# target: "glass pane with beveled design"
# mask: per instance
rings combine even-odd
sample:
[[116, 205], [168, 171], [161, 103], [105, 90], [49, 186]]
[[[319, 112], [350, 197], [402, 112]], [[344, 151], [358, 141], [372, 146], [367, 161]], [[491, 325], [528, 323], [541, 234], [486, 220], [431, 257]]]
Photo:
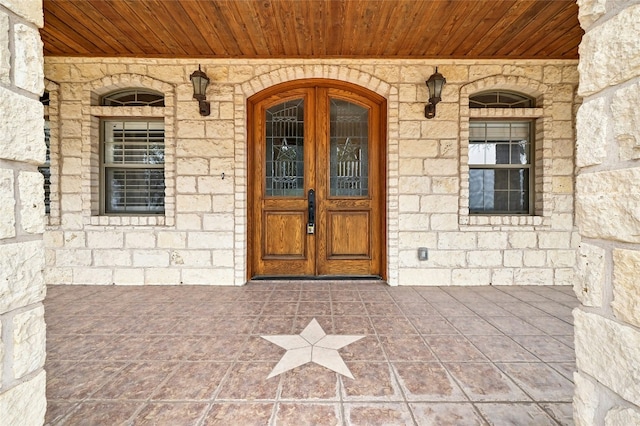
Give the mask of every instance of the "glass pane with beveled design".
[[368, 172], [368, 147], [369, 111], [365, 108], [347, 101], [336, 99], [331, 99], [330, 104], [330, 196], [368, 196]]
[[304, 160], [303, 156], [304, 140], [304, 99], [297, 99], [284, 102], [266, 110], [266, 169], [265, 196], [291, 196], [298, 197], [304, 195]]

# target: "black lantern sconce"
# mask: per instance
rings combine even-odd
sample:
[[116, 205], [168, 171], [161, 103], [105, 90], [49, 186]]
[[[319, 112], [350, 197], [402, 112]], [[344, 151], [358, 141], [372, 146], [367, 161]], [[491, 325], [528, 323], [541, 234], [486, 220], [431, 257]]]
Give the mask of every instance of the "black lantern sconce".
[[429, 93], [429, 103], [425, 107], [425, 117], [428, 119], [434, 118], [436, 114], [436, 104], [441, 101], [441, 96], [443, 87], [447, 80], [438, 72], [438, 68], [436, 67], [435, 73], [430, 76], [426, 83]]
[[199, 68], [190, 75], [190, 79], [193, 85], [193, 92], [194, 90], [193, 98], [198, 100], [199, 106], [199, 111], [200, 115], [205, 116], [210, 116], [210, 102], [206, 102], [206, 90], [210, 80], [205, 73], [201, 71], [201, 67], [199, 64]]

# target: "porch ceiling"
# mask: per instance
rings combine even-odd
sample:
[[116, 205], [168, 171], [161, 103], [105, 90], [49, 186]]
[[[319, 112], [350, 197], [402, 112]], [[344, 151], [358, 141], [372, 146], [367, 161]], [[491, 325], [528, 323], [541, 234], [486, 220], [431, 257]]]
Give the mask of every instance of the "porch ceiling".
[[45, 25], [41, 32], [46, 56], [68, 56], [190, 57], [199, 58], [295, 58], [338, 57], [361, 58], [578, 59], [578, 46], [583, 34], [578, 22], [578, 7], [575, 0], [242, 0], [234, 1], [188, 0], [44, 0]]

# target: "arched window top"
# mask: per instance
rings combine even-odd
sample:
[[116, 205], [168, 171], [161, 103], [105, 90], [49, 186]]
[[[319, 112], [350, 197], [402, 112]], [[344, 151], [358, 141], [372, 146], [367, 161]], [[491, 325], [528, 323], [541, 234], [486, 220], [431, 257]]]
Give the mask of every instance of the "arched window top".
[[100, 100], [100, 105], [105, 106], [112, 106], [116, 107], [121, 106], [146, 106], [165, 107], [164, 94], [152, 90], [132, 88], [133, 89], [127, 89], [115, 91], [102, 96]]
[[488, 91], [475, 94], [469, 97], [469, 108], [535, 108], [535, 99], [529, 96], [520, 93], [508, 91]]

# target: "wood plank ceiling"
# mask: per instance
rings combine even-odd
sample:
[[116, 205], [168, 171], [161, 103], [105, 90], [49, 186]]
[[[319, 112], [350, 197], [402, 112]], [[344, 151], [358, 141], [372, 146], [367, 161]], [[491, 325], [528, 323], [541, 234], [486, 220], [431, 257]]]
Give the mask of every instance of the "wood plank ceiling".
[[96, 56], [227, 58], [369, 58], [526, 59], [578, 59], [578, 44], [583, 34], [578, 22], [578, 8], [575, 0], [234, 0], [44, 0], [45, 25], [41, 32], [46, 56]]

